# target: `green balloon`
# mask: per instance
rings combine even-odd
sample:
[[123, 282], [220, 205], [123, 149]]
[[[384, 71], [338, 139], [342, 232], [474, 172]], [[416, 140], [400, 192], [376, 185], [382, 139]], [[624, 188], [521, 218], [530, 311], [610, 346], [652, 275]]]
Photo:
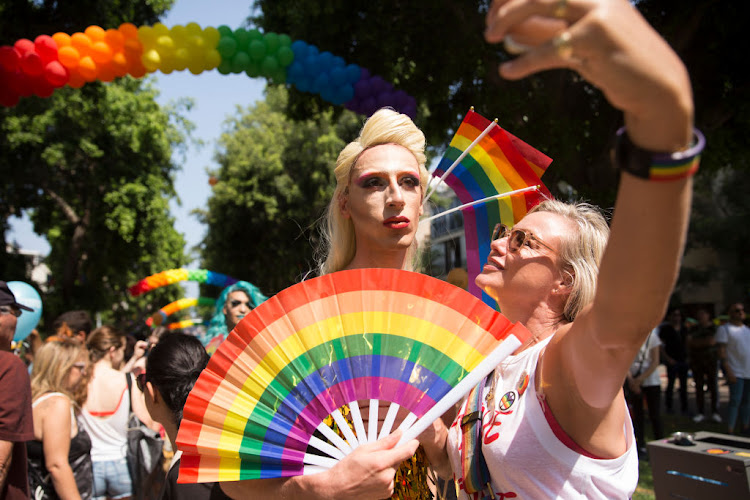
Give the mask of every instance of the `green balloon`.
[[272, 82], [276, 84], [282, 84], [286, 83], [286, 70], [282, 68], [280, 68], [272, 74], [270, 78], [271, 78]]
[[291, 39], [289, 35], [285, 34], [279, 34], [279, 42], [281, 47], [290, 47], [291, 45]]
[[237, 43], [238, 50], [246, 51], [248, 46], [249, 40], [249, 36], [247, 31], [243, 28], [239, 28], [234, 31], [234, 37]]
[[247, 70], [250, 61], [250, 57], [246, 52], [242, 51], [237, 51], [237, 52], [232, 59], [232, 73], [240, 73]]
[[270, 77], [276, 72], [280, 69], [278, 60], [274, 56], [269, 55], [264, 58], [261, 65], [261, 71], [264, 76]]
[[217, 29], [222, 37], [227, 36], [231, 36], [234, 34], [233, 33], [232, 29], [225, 25], [220, 25]]
[[267, 46], [268, 53], [274, 53], [278, 50], [280, 46], [280, 42], [278, 34], [273, 32], [270, 32], [265, 34], [264, 38]]
[[290, 47], [283, 46], [278, 49], [277, 54], [277, 58], [280, 65], [285, 67], [292, 63], [294, 59], [294, 53]]
[[249, 40], [249, 42], [251, 42], [255, 40], [260, 40], [264, 39], [262, 34], [259, 30], [255, 29], [252, 29], [247, 31]]
[[230, 36], [222, 36], [217, 46], [217, 50], [221, 55], [223, 59], [229, 59], [233, 57], [238, 49], [236, 40]]
[[255, 40], [249, 43], [248, 52], [253, 61], [259, 62], [263, 60], [267, 52], [267, 48], [265, 42], [262, 40]]
[[250, 77], [252, 78], [256, 78], [261, 76], [261, 73], [260, 64], [251, 60], [248, 65], [246, 70], [246, 74]]
[[232, 64], [231, 60], [222, 60], [222, 61], [217, 68], [218, 72], [222, 74], [223, 75], [227, 75], [232, 73]]

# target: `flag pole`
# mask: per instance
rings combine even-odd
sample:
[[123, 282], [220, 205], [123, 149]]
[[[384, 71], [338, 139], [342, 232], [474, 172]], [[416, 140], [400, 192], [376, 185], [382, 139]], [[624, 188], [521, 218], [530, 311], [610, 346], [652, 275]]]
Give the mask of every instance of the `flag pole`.
[[497, 126], [498, 120], [496, 117], [486, 128], [461, 154], [443, 174], [431, 190], [429, 183], [428, 186], [429, 191], [422, 203], [424, 205], [434, 193], [437, 188], [444, 180], [455, 168], [486, 135], [491, 131], [494, 126]]
[[462, 205], [439, 213], [429, 217], [420, 220], [420, 224], [430, 222], [436, 219], [454, 212], [468, 208], [475, 205], [488, 202], [493, 200], [500, 199], [532, 191], [538, 191], [541, 185], [535, 185], [516, 190], [495, 195], [471, 202]]

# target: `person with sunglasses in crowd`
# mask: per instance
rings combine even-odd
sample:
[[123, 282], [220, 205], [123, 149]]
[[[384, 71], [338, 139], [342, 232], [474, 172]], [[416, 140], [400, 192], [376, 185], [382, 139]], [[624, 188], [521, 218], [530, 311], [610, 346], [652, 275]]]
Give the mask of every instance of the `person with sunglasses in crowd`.
[[[144, 394], [146, 407], [153, 420], [162, 424], [173, 448], [177, 450], [175, 442], [182, 418], [183, 407], [193, 386], [208, 362], [209, 356], [201, 342], [195, 337], [179, 333], [171, 333], [163, 336], [151, 350], [146, 363], [146, 371], [138, 375], [136, 379], [138, 387]], [[173, 457], [165, 483], [159, 498], [163, 500], [194, 500], [227, 498], [217, 483], [177, 484], [181, 452], [177, 451]]]
[[88, 499], [92, 497], [93, 474], [91, 456], [91, 441], [85, 429], [78, 422], [82, 400], [86, 393], [78, 390], [85, 382], [89, 363], [87, 350], [81, 342], [69, 339], [45, 343], [36, 355], [31, 377], [31, 388], [33, 400], [33, 416], [34, 440], [27, 442], [31, 498], [62, 499]]
[[25, 442], [34, 439], [29, 375], [23, 362], [11, 352], [11, 344], [16, 331], [17, 321], [23, 310], [32, 311], [28, 306], [19, 303], [5, 281], [0, 281], [0, 498], [11, 500], [28, 498], [27, 458]]
[[223, 290], [216, 302], [215, 314], [211, 319], [205, 335], [200, 338], [201, 342], [206, 346], [217, 337], [223, 340], [234, 328], [244, 316], [268, 298], [256, 287], [245, 281], [238, 281]]

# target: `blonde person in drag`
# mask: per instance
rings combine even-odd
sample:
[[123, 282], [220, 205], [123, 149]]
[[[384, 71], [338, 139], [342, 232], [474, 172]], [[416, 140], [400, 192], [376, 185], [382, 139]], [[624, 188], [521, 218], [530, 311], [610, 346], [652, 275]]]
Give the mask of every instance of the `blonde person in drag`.
[[[424, 136], [407, 116], [388, 109], [381, 109], [369, 118], [357, 138], [343, 149], [336, 162], [335, 173], [337, 184], [327, 211], [323, 233], [326, 244], [319, 271], [323, 274], [344, 270], [367, 268], [388, 268], [413, 270], [417, 251], [416, 234], [428, 177], [425, 167]], [[342, 498], [379, 499], [390, 497], [394, 492], [394, 477], [400, 463], [413, 456], [418, 445], [417, 440], [395, 447], [401, 434], [397, 432], [375, 443], [361, 446], [330, 470], [318, 474], [288, 478], [256, 480], [221, 484], [225, 492], [234, 498], [261, 497], [324, 499]], [[426, 483], [415, 487], [424, 494], [429, 495]]]
[[[613, 157], [622, 173], [610, 233], [603, 217], [592, 206], [549, 201], [540, 204], [511, 229], [497, 227], [490, 255], [475, 283], [495, 298], [507, 319], [524, 323], [534, 338], [498, 366], [481, 388], [481, 448], [489, 473], [489, 481], [475, 480], [469, 464], [477, 458], [477, 446], [465, 445], [461, 432], [474, 425], [471, 418], [464, 418], [466, 402], [448, 432], [444, 448], [427, 450], [432, 462], [445, 477], [456, 476], [460, 498], [630, 498], [638, 481], [637, 450], [622, 388], [628, 369], [645, 339], [664, 315], [683, 251], [691, 197], [691, 175], [705, 140], [693, 127], [693, 105], [688, 73], [679, 58], [627, 0], [494, 0], [487, 14], [486, 41], [524, 50], [518, 58], [500, 67], [500, 75], [513, 81], [550, 68], [571, 68], [602, 91], [611, 104], [624, 112], [625, 129], [619, 132]], [[666, 171], [653, 169], [653, 165], [668, 165]], [[665, 172], [667, 179], [651, 180]]]

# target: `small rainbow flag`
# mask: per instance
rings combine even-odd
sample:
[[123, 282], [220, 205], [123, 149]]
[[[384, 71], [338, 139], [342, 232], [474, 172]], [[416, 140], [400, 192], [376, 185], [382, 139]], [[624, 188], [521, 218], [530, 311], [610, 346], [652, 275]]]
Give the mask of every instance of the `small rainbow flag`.
[[[490, 238], [495, 225], [502, 222], [510, 227], [523, 218], [530, 209], [551, 194], [540, 179], [553, 160], [495, 124], [443, 180], [452, 188], [460, 202], [464, 204], [523, 188], [539, 185], [539, 189], [510, 197], [479, 204], [463, 209], [469, 291], [489, 305], [496, 308], [496, 302], [473, 283], [490, 252]], [[464, 118], [441, 161], [432, 175], [440, 178], [473, 142], [493, 123], [477, 113], [471, 108]]]

